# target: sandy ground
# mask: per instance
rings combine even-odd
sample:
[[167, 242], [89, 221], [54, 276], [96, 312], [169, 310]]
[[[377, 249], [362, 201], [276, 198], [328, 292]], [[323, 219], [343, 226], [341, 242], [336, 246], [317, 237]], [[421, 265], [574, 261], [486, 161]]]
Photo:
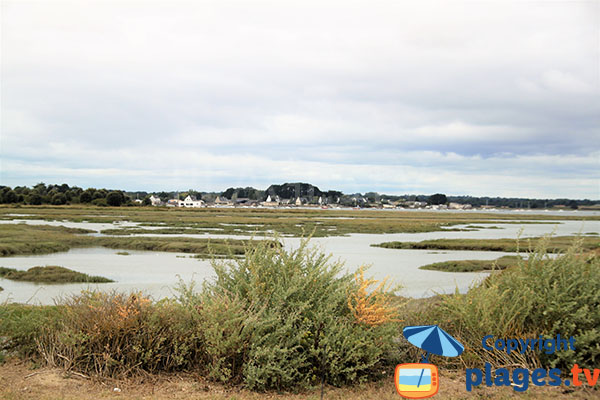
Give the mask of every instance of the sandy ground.
[[[298, 394], [288, 393], [260, 393], [214, 384], [191, 374], [164, 375], [121, 381], [100, 381], [67, 373], [61, 370], [43, 367], [34, 369], [31, 363], [11, 359], [0, 366], [0, 398], [9, 400], [18, 399], [186, 399], [223, 399], [231, 400], [260, 399], [294, 399], [299, 400], [320, 399], [320, 389]], [[514, 392], [511, 388], [493, 388], [483, 387], [474, 389], [471, 393], [465, 392], [464, 373], [442, 371], [440, 390], [434, 399], [509, 399], [513, 398], [526, 399], [600, 399], [600, 390], [593, 390], [589, 388], [568, 389], [563, 387], [530, 387], [528, 391], [521, 393]], [[401, 398], [395, 391], [391, 376], [390, 380], [342, 389], [325, 387], [324, 399], [397, 399]]]

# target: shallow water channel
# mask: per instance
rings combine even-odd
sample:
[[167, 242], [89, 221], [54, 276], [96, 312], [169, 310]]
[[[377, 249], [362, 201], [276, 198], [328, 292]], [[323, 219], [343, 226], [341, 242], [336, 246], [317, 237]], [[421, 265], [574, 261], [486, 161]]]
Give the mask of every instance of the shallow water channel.
[[[483, 229], [462, 232], [448, 231], [422, 233], [382, 234], [356, 234], [340, 237], [312, 238], [311, 244], [332, 255], [332, 260], [343, 261], [348, 271], [354, 271], [359, 265], [372, 265], [367, 274], [379, 279], [390, 277], [394, 282], [404, 287], [397, 293], [411, 297], [424, 297], [439, 293], [450, 293], [457, 289], [463, 293], [472, 285], [485, 277], [488, 273], [457, 273], [420, 270], [419, 266], [441, 261], [471, 259], [494, 259], [512, 253], [479, 251], [453, 251], [405, 250], [378, 248], [369, 245], [389, 241], [415, 241], [444, 238], [468, 238], [483, 239], [528, 237], [554, 233], [558, 236], [600, 231], [600, 221], [557, 221], [551, 224], [530, 223], [518, 224], [504, 224], [500, 222], [476, 223], [472, 225], [484, 227], [497, 227], [501, 229]], [[38, 284], [0, 279], [0, 286], [5, 289], [0, 294], [0, 302], [8, 300], [21, 303], [50, 304], [63, 297], [78, 293], [83, 289], [96, 289], [126, 291], [140, 290], [152, 296], [156, 299], [171, 296], [175, 293], [175, 286], [180, 278], [186, 282], [194, 280], [200, 283], [205, 279], [211, 279], [213, 272], [209, 261], [190, 258], [188, 254], [146, 251], [127, 251], [130, 255], [118, 255], [118, 250], [102, 248], [86, 248], [45, 255], [6, 257], [0, 258], [0, 266], [24, 269], [40, 265], [58, 265], [92, 275], [98, 275], [113, 279], [116, 283], [100, 284]], [[96, 230], [136, 225], [132, 223], [108, 224], [95, 224], [55, 221], [24, 220], [23, 223], [62, 225]], [[286, 248], [297, 248], [300, 238], [282, 238]], [[207, 234], [194, 235], [176, 235], [195, 237], [227, 237], [238, 239], [248, 237]]]

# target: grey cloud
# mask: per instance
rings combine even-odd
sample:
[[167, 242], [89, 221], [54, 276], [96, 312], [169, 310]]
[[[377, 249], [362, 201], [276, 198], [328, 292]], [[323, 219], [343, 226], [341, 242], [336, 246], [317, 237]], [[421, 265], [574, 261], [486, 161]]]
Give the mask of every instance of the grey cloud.
[[[539, 184], [543, 177], [571, 180], [563, 196], [598, 194], [598, 185], [588, 184], [598, 178], [598, 144], [600, 140], [600, 104], [597, 49], [597, 21], [589, 17], [592, 3], [432, 2], [407, 3], [311, 2], [206, 3], [170, 2], [141, 5], [135, 2], [3, 3], [2, 82], [2, 182], [36, 181], [48, 169], [48, 179], [84, 181], [87, 173], [93, 186], [115, 171], [105, 168], [119, 159], [115, 175], [124, 187], [145, 182], [170, 185], [175, 182], [224, 186], [296, 179], [323, 179], [320, 167], [332, 173], [328, 186], [392, 191], [415, 190], [430, 192], [453, 186], [439, 179], [441, 169], [467, 194], [487, 189], [507, 193], [517, 190], [497, 173], [505, 165], [521, 178], [519, 190], [527, 191], [526, 178], [540, 195], [560, 190]], [[482, 177], [465, 186], [461, 174], [498, 177], [498, 184], [489, 186]], [[407, 177], [387, 182], [363, 172], [387, 175], [385, 167]], [[179, 171], [177, 163], [195, 157], [206, 161], [190, 163], [197, 171]], [[162, 179], [158, 171], [143, 166], [150, 161], [170, 171]], [[337, 172], [355, 165], [354, 178]], [[18, 170], [29, 163], [36, 168]]]

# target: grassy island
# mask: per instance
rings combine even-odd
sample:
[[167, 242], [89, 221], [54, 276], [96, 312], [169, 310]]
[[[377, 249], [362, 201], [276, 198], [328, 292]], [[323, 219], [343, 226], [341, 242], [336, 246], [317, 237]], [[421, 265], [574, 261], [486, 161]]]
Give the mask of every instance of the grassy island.
[[426, 240], [418, 242], [401, 242], [397, 241], [387, 242], [371, 245], [377, 247], [397, 249], [450, 250], [496, 251], [512, 252], [525, 251], [538, 247], [542, 240], [547, 241], [545, 250], [549, 253], [557, 253], [564, 252], [573, 245], [574, 240], [582, 241], [580, 246], [583, 251], [596, 251], [600, 250], [600, 239], [593, 237], [582, 237], [578, 238], [571, 236], [556, 236], [558, 237], [543, 238], [539, 237], [516, 240], [518, 239], [446, 239]]
[[495, 270], [502, 270], [517, 265], [520, 259], [520, 256], [504, 256], [494, 260], [454, 260], [435, 263], [430, 264], [419, 267], [420, 269], [427, 270], [433, 270], [449, 272], [473, 272]]
[[24, 271], [11, 268], [0, 267], [0, 277], [7, 279], [19, 281], [25, 281], [39, 283], [107, 283], [115, 281], [99, 276], [92, 276], [65, 268], [58, 266], [36, 266]]

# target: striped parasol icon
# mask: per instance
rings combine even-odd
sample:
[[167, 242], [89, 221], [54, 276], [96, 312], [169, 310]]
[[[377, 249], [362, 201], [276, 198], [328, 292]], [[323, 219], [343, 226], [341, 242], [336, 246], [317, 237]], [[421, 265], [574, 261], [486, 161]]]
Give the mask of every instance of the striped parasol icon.
[[[437, 325], [429, 325], [427, 326], [408, 326], [403, 329], [403, 335], [410, 343], [422, 349], [426, 352], [422, 358], [421, 362], [428, 363], [428, 358], [430, 353], [448, 357], [455, 357], [460, 355], [464, 350], [464, 346], [454, 338]], [[422, 375], [424, 370], [422, 370], [417, 387], [420, 386]]]

